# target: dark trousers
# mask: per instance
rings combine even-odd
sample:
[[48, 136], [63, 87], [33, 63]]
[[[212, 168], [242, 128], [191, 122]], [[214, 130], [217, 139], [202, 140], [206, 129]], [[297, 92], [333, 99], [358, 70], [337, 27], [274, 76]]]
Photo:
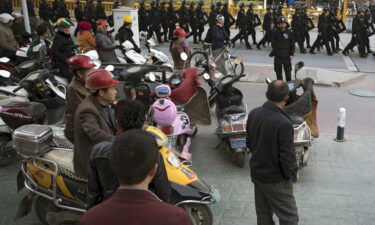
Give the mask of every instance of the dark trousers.
[[158, 41], [160, 43], [162, 43], [161, 34], [161, 26], [158, 24], [152, 24], [149, 28], [148, 37], [147, 37], [148, 39], [152, 37], [153, 33], [155, 33]]
[[163, 31], [162, 36], [164, 36], [164, 41], [167, 42], [168, 40], [168, 24], [167, 23], [163, 23], [162, 25]]
[[193, 38], [194, 43], [197, 43], [198, 37], [198, 33], [199, 35], [198, 30], [198, 26], [196, 24], [190, 23], [191, 31], [190, 35], [194, 37]]
[[233, 43], [234, 43], [239, 39], [244, 39], [247, 47], [250, 47], [251, 46], [248, 40], [248, 36], [249, 36], [247, 32], [247, 29], [245, 28], [241, 29], [240, 27], [240, 30], [238, 34], [230, 41]]
[[343, 51], [344, 52], [348, 52], [349, 49], [353, 49], [356, 45], [358, 45], [358, 49], [360, 56], [365, 56], [366, 52], [365, 51], [365, 43], [364, 43], [362, 35], [360, 33], [356, 34], [356, 36], [355, 38], [353, 33], [352, 38], [350, 42], [345, 48]]
[[271, 37], [271, 32], [272, 32], [271, 30], [267, 30], [266, 29], [265, 34], [264, 36], [258, 44], [260, 47], [260, 45], [264, 45], [265, 43], [270, 41]]
[[188, 23], [180, 22], [179, 21], [180, 28], [184, 29], [185, 32], [189, 33], [190, 31]]
[[256, 39], [256, 32], [254, 27], [250, 27], [252, 28], [249, 28], [248, 32], [249, 33], [247, 34], [252, 36], [253, 44], [257, 44]]
[[366, 35], [365, 34], [364, 40], [365, 46], [367, 50], [368, 54], [369, 53], [371, 52], [370, 45], [369, 37]]
[[200, 42], [204, 41], [202, 39], [202, 35], [204, 31], [204, 25], [203, 24], [199, 24], [198, 27], [198, 37]]
[[305, 50], [303, 43], [304, 43], [304, 35], [303, 31], [297, 30], [295, 32], [295, 40], [297, 43], [299, 47], [301, 52], [304, 52]]
[[290, 81], [291, 79], [291, 74], [292, 68], [291, 61], [289, 57], [279, 57], [275, 56], [274, 61], [274, 71], [276, 72], [277, 80], [283, 80], [282, 71], [283, 66], [284, 68], [286, 80], [286, 81]]
[[336, 31], [334, 31], [333, 36], [335, 40], [335, 44], [336, 50], [339, 50], [340, 49], [339, 44], [340, 40], [339, 33]]
[[312, 47], [310, 51], [312, 52], [316, 49], [315, 48], [319, 47], [321, 42], [323, 42], [326, 48], [328, 54], [332, 54], [332, 53], [331, 49], [329, 45], [329, 41], [327, 32], [322, 32], [317, 38]]
[[279, 225], [298, 225], [299, 217], [295, 199], [293, 193], [293, 185], [292, 181], [284, 181], [279, 183], [273, 184], [263, 183], [253, 180], [254, 185], [255, 203], [257, 218], [257, 225], [273, 225], [275, 224], [272, 217], [274, 212], [279, 219]]

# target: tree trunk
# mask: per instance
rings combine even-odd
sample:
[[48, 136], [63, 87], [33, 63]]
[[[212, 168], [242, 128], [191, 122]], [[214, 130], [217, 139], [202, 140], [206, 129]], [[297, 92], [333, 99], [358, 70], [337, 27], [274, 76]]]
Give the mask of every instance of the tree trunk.
[[133, 8], [134, 6], [135, 1], [133, 0], [120, 0], [122, 6], [125, 6]]

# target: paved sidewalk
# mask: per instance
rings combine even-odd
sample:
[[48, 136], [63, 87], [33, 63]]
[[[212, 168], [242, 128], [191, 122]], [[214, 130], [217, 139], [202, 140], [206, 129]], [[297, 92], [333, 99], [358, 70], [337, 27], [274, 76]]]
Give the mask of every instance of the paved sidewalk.
[[[366, 75], [366, 73], [356, 72], [352, 72], [347, 70], [341, 69], [341, 70], [314, 68], [304, 67], [297, 73], [297, 77], [301, 79], [308, 77], [313, 78], [316, 82], [317, 85], [330, 86], [338, 86], [338, 87], [356, 82], [363, 79]], [[251, 82], [256, 82], [261, 83], [265, 82], [265, 78], [276, 79], [276, 73], [274, 72], [273, 65], [261, 64], [245, 64], [245, 71], [246, 77], [242, 78], [242, 81]], [[294, 71], [292, 71], [292, 79], [294, 79]], [[285, 75], [283, 71], [283, 77]]]

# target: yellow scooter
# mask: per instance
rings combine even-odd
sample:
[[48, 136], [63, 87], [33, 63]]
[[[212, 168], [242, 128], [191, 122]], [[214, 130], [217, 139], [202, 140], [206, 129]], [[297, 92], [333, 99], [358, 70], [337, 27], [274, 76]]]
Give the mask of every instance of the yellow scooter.
[[[32, 204], [34, 203], [37, 216], [42, 223], [50, 225], [59, 224], [74, 224], [78, 219], [80, 215], [86, 211], [87, 207], [86, 200], [87, 180], [76, 176], [74, 172], [72, 144], [65, 138], [61, 129], [40, 125], [33, 124], [20, 127], [13, 132], [13, 145], [19, 154], [24, 157], [17, 179], [18, 192], [25, 187], [29, 192], [25, 195], [20, 204], [17, 212], [16, 219], [25, 216], [30, 212]], [[210, 225], [213, 223], [212, 213], [208, 205], [219, 201], [220, 195], [216, 189], [202, 181], [194, 171], [180, 163], [180, 162], [173, 152], [168, 147], [168, 139], [166, 135], [155, 127], [149, 126], [146, 130], [152, 134], [156, 139], [165, 163], [168, 178], [171, 183], [171, 191], [172, 191], [170, 203], [186, 210], [190, 217], [193, 224]], [[65, 145], [68, 148], [60, 148]]]

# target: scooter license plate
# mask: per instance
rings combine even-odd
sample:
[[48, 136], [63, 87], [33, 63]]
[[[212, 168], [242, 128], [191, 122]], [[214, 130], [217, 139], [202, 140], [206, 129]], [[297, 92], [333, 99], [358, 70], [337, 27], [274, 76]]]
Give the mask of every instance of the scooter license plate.
[[231, 148], [235, 149], [233, 148], [246, 148], [246, 140], [238, 139], [240, 140], [231, 140], [231, 142], [230, 140]]

